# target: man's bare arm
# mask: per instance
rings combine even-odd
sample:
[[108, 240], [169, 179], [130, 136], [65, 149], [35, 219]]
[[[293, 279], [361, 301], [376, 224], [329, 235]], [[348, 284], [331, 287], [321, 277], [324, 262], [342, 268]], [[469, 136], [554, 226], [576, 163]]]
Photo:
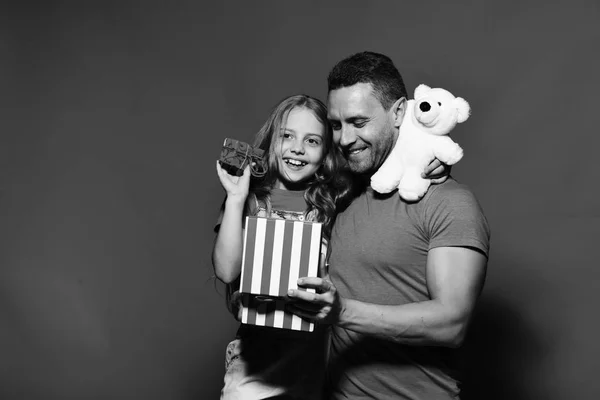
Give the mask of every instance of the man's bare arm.
[[382, 305], [341, 298], [329, 280], [318, 278], [303, 278], [302, 286], [316, 288], [318, 293], [309, 293], [302, 291], [292, 291], [289, 296], [292, 302], [289, 309], [297, 314], [318, 322], [334, 324], [353, 331], [409, 345], [422, 345], [456, 347], [462, 344], [476, 302], [484, 283], [486, 273], [487, 257], [475, 250], [462, 247], [441, 247], [430, 250], [427, 263], [427, 285], [431, 300], [401, 305]]

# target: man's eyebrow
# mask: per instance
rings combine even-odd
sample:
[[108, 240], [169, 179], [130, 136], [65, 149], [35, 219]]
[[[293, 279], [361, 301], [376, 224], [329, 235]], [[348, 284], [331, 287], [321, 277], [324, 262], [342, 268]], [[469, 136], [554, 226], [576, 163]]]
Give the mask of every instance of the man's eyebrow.
[[360, 120], [368, 120], [369, 118], [365, 116], [361, 116], [360, 115], [356, 116], [348, 117], [345, 121], [349, 123], [353, 123]]
[[[358, 121], [363, 121], [368, 120], [371, 118], [364, 116], [359, 116], [354, 116], [344, 119], [344, 122], [351, 124], [355, 123]], [[335, 118], [328, 117], [328, 120], [330, 124], [335, 123], [340, 123], [340, 120]]]

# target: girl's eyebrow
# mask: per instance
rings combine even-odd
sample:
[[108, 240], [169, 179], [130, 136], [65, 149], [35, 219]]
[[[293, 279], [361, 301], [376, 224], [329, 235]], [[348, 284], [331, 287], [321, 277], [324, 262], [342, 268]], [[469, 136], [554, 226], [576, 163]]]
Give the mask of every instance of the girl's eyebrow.
[[[324, 135], [321, 133], [313, 133], [309, 132], [304, 135], [306, 136], [316, 136], [321, 137]], [[288, 131], [292, 133], [296, 133], [296, 131], [292, 129], [286, 128], [282, 129], [285, 131]]]

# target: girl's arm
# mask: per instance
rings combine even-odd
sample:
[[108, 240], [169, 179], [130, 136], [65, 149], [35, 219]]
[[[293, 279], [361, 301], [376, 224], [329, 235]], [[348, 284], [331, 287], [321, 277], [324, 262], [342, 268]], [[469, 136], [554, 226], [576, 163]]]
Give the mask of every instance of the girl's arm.
[[217, 173], [223, 187], [227, 194], [221, 223], [214, 244], [212, 256], [212, 260], [215, 273], [218, 279], [227, 284], [232, 282], [241, 274], [241, 268], [243, 240], [243, 230], [242, 225], [244, 214], [244, 207], [249, 191], [250, 172], [248, 165], [244, 170], [243, 175], [240, 177], [230, 175], [224, 170], [220, 166], [217, 161]]

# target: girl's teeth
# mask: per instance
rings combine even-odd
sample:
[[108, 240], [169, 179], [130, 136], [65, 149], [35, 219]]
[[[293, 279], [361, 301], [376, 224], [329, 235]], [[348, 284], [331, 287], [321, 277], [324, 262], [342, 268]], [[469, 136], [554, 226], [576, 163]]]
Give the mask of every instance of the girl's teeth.
[[295, 166], [301, 166], [305, 164], [305, 163], [299, 161], [293, 160], [287, 159], [289, 160], [286, 160], [287, 163]]

